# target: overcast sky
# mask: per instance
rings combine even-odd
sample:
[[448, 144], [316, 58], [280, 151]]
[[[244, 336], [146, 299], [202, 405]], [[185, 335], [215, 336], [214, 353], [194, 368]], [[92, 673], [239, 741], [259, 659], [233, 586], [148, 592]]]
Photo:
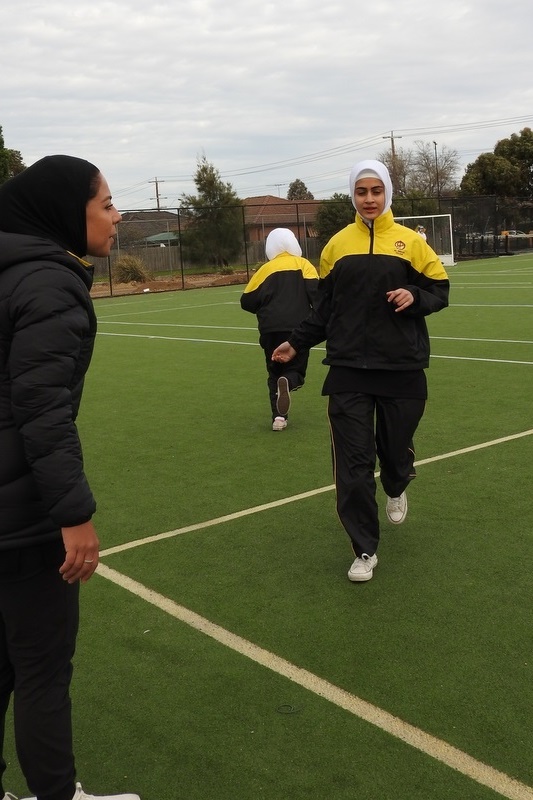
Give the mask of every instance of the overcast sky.
[[497, 141], [533, 125], [533, 3], [529, 0], [445, 0], [201, 0], [89, 2], [27, 2], [3, 3], [0, 12], [0, 119], [6, 147], [20, 151], [27, 167], [44, 155], [63, 152], [93, 161], [107, 177], [118, 209], [156, 208], [156, 177], [161, 206], [178, 206], [181, 193], [196, 193], [193, 180], [198, 158], [205, 155], [241, 198], [265, 194], [285, 197], [290, 182], [299, 177], [317, 199], [346, 190], [351, 165], [362, 158], [375, 158], [391, 145], [391, 132], [397, 149], [411, 149], [418, 140], [457, 151], [463, 168], [482, 152], [492, 151]]

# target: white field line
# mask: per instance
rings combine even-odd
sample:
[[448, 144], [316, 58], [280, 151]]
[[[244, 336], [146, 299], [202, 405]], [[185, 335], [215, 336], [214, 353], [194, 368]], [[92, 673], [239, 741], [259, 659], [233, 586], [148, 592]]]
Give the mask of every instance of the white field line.
[[[257, 333], [257, 326], [248, 327], [244, 326], [210, 325], [206, 325], [179, 323], [143, 322], [142, 323], [122, 321], [105, 321], [104, 324], [111, 325], [142, 327], [154, 327], [188, 329], [228, 330], [249, 331]], [[466, 337], [436, 336], [432, 335], [430, 339], [435, 340], [485, 342], [492, 343], [527, 344], [533, 344], [533, 340], [521, 340], [499, 339], [476, 337]]]
[[490, 271], [480, 272], [464, 270], [454, 272], [452, 276], [452, 286], [455, 286], [455, 279], [459, 280], [466, 276], [479, 278], [480, 277], [492, 278], [495, 276], [503, 275], [512, 277], [517, 276], [521, 277], [525, 275], [533, 274], [533, 267], [527, 263], [526, 265], [508, 269], [501, 269]]
[[512, 364], [533, 365], [533, 361], [527, 361], [504, 359], [474, 357], [472, 357], [441, 355], [432, 354], [430, 358], [439, 359], [458, 360], [480, 362], [498, 363], [507, 364]]
[[[329, 485], [256, 506], [216, 518], [140, 539], [124, 543], [101, 551], [101, 557], [117, 553], [177, 536], [186, 533], [203, 529], [231, 521], [315, 496], [333, 490], [334, 484]], [[416, 461], [414, 466], [420, 466], [466, 454], [528, 436], [533, 435], [533, 429], [525, 431], [474, 445]], [[375, 472], [376, 478], [380, 472]]]
[[354, 715], [456, 771], [489, 788], [510, 800], [533, 800], [533, 789], [484, 763], [479, 761], [444, 741], [433, 736], [378, 707], [307, 671], [212, 622], [138, 582], [100, 563], [97, 569], [98, 574], [173, 617], [236, 652]]
[[229, 344], [247, 346], [259, 346], [258, 342], [247, 342], [226, 340], [208, 339], [188, 337], [164, 336], [159, 335], [141, 334], [117, 333], [111, 333], [98, 331], [99, 336], [121, 337], [154, 340], [179, 341], [198, 343]]
[[[515, 290], [520, 290], [521, 293], [525, 291], [533, 289], [533, 282], [524, 282], [519, 284], [506, 286], [485, 284], [481, 285], [474, 283], [454, 284], [453, 287], [454, 297], [456, 297], [456, 292], [466, 292], [470, 290], [476, 291], [491, 291], [510, 290], [511, 292]], [[460, 296], [463, 297], [462, 293]]]
[[150, 322], [110, 321], [104, 320], [103, 324], [110, 325], [114, 325], [138, 327], [151, 327], [197, 329], [225, 330], [252, 331], [256, 333], [258, 332], [257, 326], [252, 326], [248, 327], [242, 326], [214, 325], [187, 324], [183, 323], [172, 323]]
[[98, 317], [99, 321], [104, 321], [111, 317], [127, 316], [145, 314], [150, 314], [170, 312], [200, 308], [218, 307], [226, 305], [236, 305], [235, 301], [229, 301], [225, 302], [184, 305], [171, 307], [166, 306], [159, 308], [152, 308], [141, 311], [138, 310], [137, 306], [131, 311], [120, 313], [102, 315]]
[[[444, 741], [427, 733], [380, 708], [348, 692], [235, 634], [100, 562], [97, 569], [99, 575], [182, 622], [217, 641], [223, 645], [312, 692], [469, 778], [511, 800], [533, 800], [533, 788], [516, 780], [484, 763], [479, 761]], [[190, 531], [197, 530], [332, 490], [334, 486], [327, 486], [202, 523], [105, 550], [100, 555], [104, 556]], [[418, 461], [417, 466], [472, 452], [533, 434], [533, 429]]]
[[497, 303], [492, 304], [488, 303], [478, 303], [474, 304], [462, 303], [454, 303], [449, 305], [449, 308], [465, 307], [468, 308], [533, 308], [533, 304], [520, 304], [512, 303], [508, 304], [502, 303]]
[[[98, 331], [98, 336], [102, 336], [145, 339], [150, 340], [178, 341], [196, 343], [222, 344], [229, 345], [259, 347], [258, 342], [247, 342], [232, 340], [227, 340], [209, 339], [194, 337], [185, 337], [144, 334], [116, 333]], [[450, 356], [431, 354], [431, 359], [448, 359], [470, 361], [480, 361], [492, 363], [502, 363], [532, 365], [533, 363], [529, 361], [511, 360], [491, 358], [483, 358], [456, 356]], [[314, 347], [313, 350], [324, 351], [325, 347]]]
[[459, 341], [461, 342], [466, 341], [495, 343], [512, 344], [524, 344], [529, 345], [533, 344], [533, 340], [521, 340], [499, 339], [486, 338], [466, 337], [437, 336], [432, 335], [431, 340]]

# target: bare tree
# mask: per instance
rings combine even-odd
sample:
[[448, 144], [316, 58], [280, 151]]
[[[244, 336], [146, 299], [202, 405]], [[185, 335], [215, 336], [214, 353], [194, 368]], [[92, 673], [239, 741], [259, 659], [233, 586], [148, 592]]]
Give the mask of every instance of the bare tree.
[[414, 149], [397, 148], [394, 153], [389, 149], [379, 154], [378, 158], [386, 164], [391, 175], [395, 174], [395, 191], [401, 196], [436, 197], [456, 190], [456, 177], [459, 167], [459, 157], [457, 151], [447, 148], [445, 144], [439, 149], [435, 142], [416, 141]]
[[439, 149], [437, 142], [430, 142], [416, 141], [413, 161], [414, 169], [413, 182], [416, 189], [423, 192], [428, 196], [438, 196], [456, 191], [456, 177], [459, 167], [459, 156], [457, 151], [447, 148], [445, 144]]
[[378, 159], [384, 163], [387, 167], [391, 176], [395, 193], [401, 195], [406, 195], [408, 190], [412, 168], [413, 151], [402, 148], [395, 148], [393, 152], [392, 148], [382, 152], [378, 155]]

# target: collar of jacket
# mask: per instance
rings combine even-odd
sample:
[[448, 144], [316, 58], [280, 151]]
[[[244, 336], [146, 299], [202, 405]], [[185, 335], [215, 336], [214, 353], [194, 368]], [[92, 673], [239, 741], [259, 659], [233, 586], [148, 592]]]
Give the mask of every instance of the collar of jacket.
[[73, 257], [83, 268], [83, 272], [82, 277], [86, 277], [84, 281], [89, 289], [90, 290], [92, 286], [94, 279], [94, 265], [86, 261], [80, 257], [70, 251], [66, 251], [69, 255]]
[[93, 268], [93, 265], [70, 251], [67, 250], [67, 253], [72, 256], [84, 267], [89, 269]]
[[370, 234], [371, 231], [377, 232], [386, 230], [395, 224], [393, 214], [391, 210], [388, 210], [374, 220], [369, 223], [367, 223], [357, 212], [355, 221], [359, 230], [363, 230]]

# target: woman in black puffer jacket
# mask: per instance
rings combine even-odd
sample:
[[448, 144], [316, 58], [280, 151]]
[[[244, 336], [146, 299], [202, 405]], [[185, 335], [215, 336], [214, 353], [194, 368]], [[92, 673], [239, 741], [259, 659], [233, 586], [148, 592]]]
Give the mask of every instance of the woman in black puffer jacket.
[[[0, 727], [4, 727], [4, 719], [12, 691], [15, 696], [14, 710], [17, 753], [30, 790], [41, 800], [82, 800], [87, 797], [75, 780], [69, 689], [78, 623], [79, 583], [89, 580], [98, 563], [99, 542], [92, 520], [96, 505], [84, 473], [82, 453], [76, 422], [85, 375], [90, 363], [97, 326], [91, 298], [92, 269], [83, 256], [108, 256], [121, 218], [112, 203], [108, 185], [98, 169], [87, 161], [69, 156], [48, 156], [0, 186]], [[1, 778], [6, 766], [0, 751], [0, 799], [4, 794]], [[138, 800], [137, 795], [122, 795], [123, 800]]]

